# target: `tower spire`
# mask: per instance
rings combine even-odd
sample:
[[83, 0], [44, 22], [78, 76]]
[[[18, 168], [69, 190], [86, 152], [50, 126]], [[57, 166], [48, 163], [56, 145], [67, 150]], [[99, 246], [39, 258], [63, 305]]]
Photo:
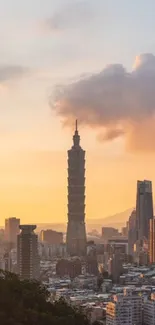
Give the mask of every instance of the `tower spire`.
[[73, 136], [73, 140], [74, 146], [77, 146], [75, 147], [79, 146], [80, 141], [80, 137], [78, 133], [78, 121], [76, 118], [75, 125], [75, 132]]
[[78, 131], [78, 120], [76, 118], [75, 127], [75, 131]]

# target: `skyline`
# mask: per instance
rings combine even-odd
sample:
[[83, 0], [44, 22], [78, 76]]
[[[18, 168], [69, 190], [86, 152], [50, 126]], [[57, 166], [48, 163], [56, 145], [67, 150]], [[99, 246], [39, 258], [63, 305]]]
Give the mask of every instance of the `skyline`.
[[[142, 62], [143, 73], [145, 84], [151, 69], [151, 78], [155, 79], [155, 53], [154, 30], [155, 24], [152, 13], [155, 8], [154, 1], [137, 0], [130, 4], [127, 0], [118, 0], [115, 6], [112, 0], [106, 1], [101, 0], [79, 1], [74, 2], [65, 0], [54, 1], [44, 0], [22, 3], [18, 0], [8, 0], [4, 2], [0, 0], [2, 10], [0, 24], [1, 37], [0, 54], [0, 127], [1, 132], [0, 153], [0, 225], [4, 225], [4, 219], [13, 216], [20, 218], [22, 223], [41, 223], [42, 221], [50, 223], [67, 221], [67, 151], [71, 146], [74, 127], [72, 121], [80, 116], [74, 111], [69, 127], [63, 127], [63, 115], [59, 115], [56, 108], [55, 91], [61, 84], [61, 90], [65, 90], [69, 96], [61, 97], [61, 108], [65, 108], [63, 98], [74, 107], [75, 102], [70, 101], [76, 93], [82, 79], [87, 79], [90, 85], [91, 78], [105, 72], [111, 65], [116, 64], [120, 71], [133, 78], [134, 64], [138, 64], [136, 57]], [[112, 128], [108, 129], [108, 133], [103, 135], [103, 127], [89, 125], [83, 114], [79, 128], [82, 146], [86, 151], [86, 220], [105, 217], [125, 210], [136, 205], [136, 183], [138, 179], [148, 179], [152, 181], [154, 189], [155, 180], [154, 163], [155, 159], [154, 144], [154, 110], [155, 94], [153, 86], [151, 95], [153, 96], [151, 103], [147, 102], [141, 113], [141, 106], [136, 106], [139, 110], [136, 117], [143, 117], [142, 128], [138, 125], [133, 112], [129, 106], [127, 117], [131, 123], [123, 122], [123, 127], [119, 128], [112, 115], [106, 120]], [[88, 98], [82, 96], [80, 100], [88, 102]], [[142, 80], [139, 73], [135, 80]], [[145, 62], [143, 53], [148, 53]], [[141, 92], [138, 104], [142, 102]], [[69, 121], [71, 116], [66, 115]], [[116, 134], [121, 136], [115, 139]], [[81, 112], [77, 104], [78, 112]], [[69, 85], [74, 92], [70, 91]], [[97, 102], [98, 106], [103, 103]], [[114, 68], [112, 75], [116, 72]], [[142, 142], [143, 146], [139, 147]]]

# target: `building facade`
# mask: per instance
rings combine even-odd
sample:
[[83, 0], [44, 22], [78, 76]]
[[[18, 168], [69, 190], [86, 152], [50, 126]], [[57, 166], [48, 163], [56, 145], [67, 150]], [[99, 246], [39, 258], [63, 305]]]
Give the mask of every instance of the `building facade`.
[[20, 219], [18, 219], [14, 217], [6, 219], [5, 220], [5, 240], [10, 243], [14, 245], [18, 244], [17, 243], [17, 236], [19, 233], [19, 231]]
[[134, 256], [134, 246], [137, 240], [137, 236], [136, 223], [136, 212], [137, 211], [133, 210], [130, 217], [129, 216], [128, 229], [128, 254], [132, 256]]
[[68, 217], [67, 234], [66, 241], [67, 247], [67, 251], [70, 256], [82, 256], [86, 254], [86, 241], [85, 218], [85, 151], [81, 148], [80, 143], [80, 137], [78, 133], [77, 124], [76, 120], [76, 126], [75, 133], [73, 137], [73, 144], [72, 148], [68, 152]]
[[56, 273], [58, 276], [64, 278], [62, 277], [69, 276], [70, 278], [74, 278], [80, 275], [81, 275], [82, 271], [82, 265], [80, 259], [76, 258], [74, 259], [69, 260], [65, 259], [61, 259], [57, 262], [56, 267]]
[[62, 232], [58, 232], [51, 229], [47, 229], [49, 230], [42, 230], [41, 233], [41, 241], [50, 245], [59, 245], [63, 243], [63, 234]]
[[39, 265], [38, 244], [38, 237], [34, 232], [37, 226], [33, 225], [21, 225], [20, 228], [21, 231], [17, 239], [17, 259], [18, 273], [21, 279], [38, 279], [39, 275]]
[[112, 279], [114, 283], [119, 283], [119, 280], [121, 275], [123, 271], [123, 265], [121, 257], [121, 254], [119, 253], [115, 253], [108, 261], [108, 273]]
[[150, 220], [150, 226], [149, 241], [149, 263], [151, 264], [155, 263], [155, 218], [154, 218]]
[[152, 293], [150, 298], [145, 302], [144, 307], [144, 320], [143, 324], [146, 325], [154, 325], [155, 323], [155, 294], [153, 293]]
[[142, 241], [145, 237], [148, 241], [149, 237], [149, 234], [150, 220], [153, 219], [153, 205], [152, 186], [152, 182], [147, 180], [143, 180], [145, 181], [138, 181], [137, 184], [137, 191], [136, 210], [136, 223], [137, 235], [137, 239], [138, 241]]
[[126, 288], [125, 290], [124, 288], [124, 294], [118, 294], [114, 296], [113, 301], [108, 303], [107, 305], [106, 314], [106, 325], [125, 325], [123, 324], [130, 325], [142, 325], [142, 297], [136, 294], [130, 289]]

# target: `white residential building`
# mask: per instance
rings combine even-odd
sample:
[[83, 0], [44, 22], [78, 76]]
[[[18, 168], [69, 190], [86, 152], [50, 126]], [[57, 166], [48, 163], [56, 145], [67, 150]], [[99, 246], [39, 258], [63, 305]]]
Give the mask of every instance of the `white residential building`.
[[142, 325], [142, 297], [134, 293], [133, 289], [129, 288], [125, 288], [123, 294], [118, 294], [113, 297], [113, 301], [108, 303], [107, 305], [106, 314], [106, 325]]
[[155, 294], [153, 293], [152, 292], [150, 299], [147, 300], [144, 305], [144, 325], [154, 325], [155, 323]]

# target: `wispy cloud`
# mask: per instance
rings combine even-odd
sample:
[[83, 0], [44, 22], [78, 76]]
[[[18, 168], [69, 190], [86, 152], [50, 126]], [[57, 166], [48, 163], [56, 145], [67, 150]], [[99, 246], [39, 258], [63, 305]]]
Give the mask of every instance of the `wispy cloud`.
[[69, 3], [65, 6], [61, 7], [60, 10], [56, 11], [52, 16], [47, 19], [44, 23], [45, 28], [51, 31], [55, 32], [59, 32], [68, 29], [77, 27], [88, 23], [88, 21], [91, 21], [94, 16], [93, 11], [93, 9], [91, 5], [91, 2], [87, 0], [83, 1], [73, 1]]
[[136, 58], [132, 72], [127, 72], [125, 68], [120, 64], [109, 65], [101, 72], [79, 80], [66, 86], [58, 86], [54, 95], [54, 101], [52, 94], [51, 101], [51, 107], [56, 113], [64, 118], [64, 122], [68, 124], [77, 117], [81, 123], [98, 129], [100, 134], [99, 139], [103, 141], [111, 141], [116, 138], [120, 137], [124, 137], [128, 148], [138, 150], [155, 150], [155, 68], [155, 56], [152, 54], [142, 54]]
[[29, 69], [25, 67], [23, 67], [19, 65], [0, 65], [0, 83], [2, 83], [2, 82], [11, 80], [23, 77], [24, 76], [29, 73]]

